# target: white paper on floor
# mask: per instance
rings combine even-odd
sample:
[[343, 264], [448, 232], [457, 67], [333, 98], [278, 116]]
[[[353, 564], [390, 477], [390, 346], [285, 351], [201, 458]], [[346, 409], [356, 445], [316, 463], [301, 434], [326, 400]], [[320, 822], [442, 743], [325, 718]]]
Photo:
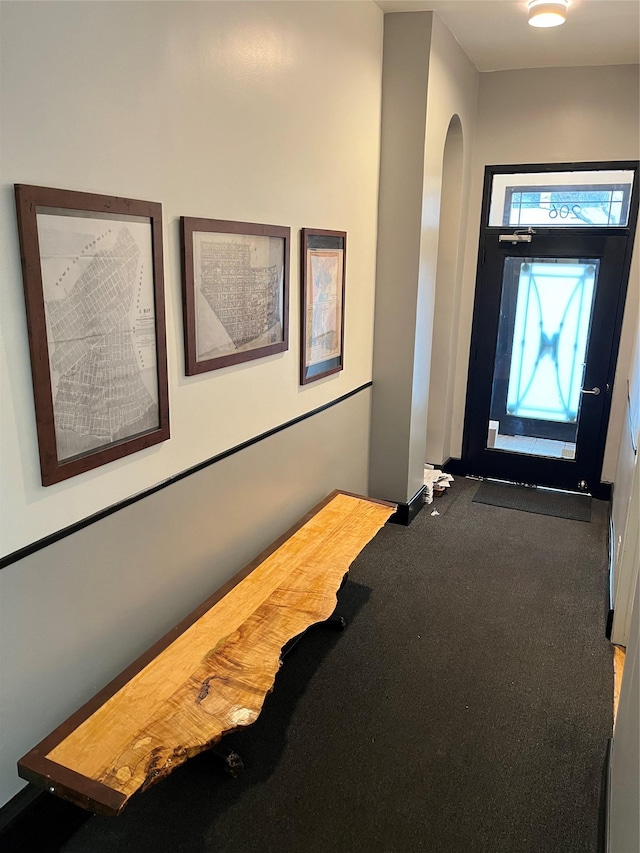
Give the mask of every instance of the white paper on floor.
[[425, 464], [424, 473], [425, 496], [424, 499], [425, 503], [430, 504], [433, 500], [433, 492], [434, 486], [448, 488], [454, 480], [453, 476], [431, 466]]

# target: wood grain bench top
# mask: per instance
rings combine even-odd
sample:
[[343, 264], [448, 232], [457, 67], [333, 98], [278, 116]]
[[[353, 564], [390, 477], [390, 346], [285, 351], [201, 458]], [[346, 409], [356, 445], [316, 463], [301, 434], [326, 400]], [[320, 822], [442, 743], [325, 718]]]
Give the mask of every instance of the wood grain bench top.
[[254, 722], [276, 678], [284, 645], [313, 624], [328, 619], [336, 606], [336, 593], [353, 560], [395, 511], [395, 505], [335, 491], [281, 537], [18, 762], [20, 776], [92, 811], [105, 814], [118, 814], [133, 794], [158, 781], [190, 757], [214, 745], [224, 735]]

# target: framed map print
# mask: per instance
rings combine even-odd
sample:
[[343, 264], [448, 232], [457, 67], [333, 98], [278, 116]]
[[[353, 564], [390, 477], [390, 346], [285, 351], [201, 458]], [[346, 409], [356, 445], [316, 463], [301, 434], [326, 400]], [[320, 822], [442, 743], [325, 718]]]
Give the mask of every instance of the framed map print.
[[314, 229], [302, 229], [301, 252], [302, 256], [301, 265], [302, 296], [301, 303], [301, 384], [306, 384], [339, 371], [343, 369], [345, 274], [346, 250], [346, 232], [341, 231]]
[[185, 355], [185, 371], [188, 376], [286, 351], [288, 346], [289, 257], [290, 231], [289, 227], [182, 217], [181, 221]]
[[162, 245], [162, 209], [159, 203], [17, 184], [15, 189], [42, 483], [48, 486], [168, 439], [169, 428]]

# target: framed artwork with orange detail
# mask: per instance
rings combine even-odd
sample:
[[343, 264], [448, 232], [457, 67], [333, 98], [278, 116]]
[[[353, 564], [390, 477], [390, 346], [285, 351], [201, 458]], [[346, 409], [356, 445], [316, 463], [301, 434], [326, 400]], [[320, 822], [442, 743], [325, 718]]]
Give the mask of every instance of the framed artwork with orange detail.
[[74, 191], [18, 184], [15, 190], [42, 484], [46, 487], [166, 440], [170, 437], [167, 374], [162, 238], [162, 208], [160, 203]]
[[181, 235], [185, 356], [185, 371], [187, 375], [197, 374], [284, 352], [288, 348], [289, 279], [290, 227], [282, 226], [187, 217], [181, 217]]
[[302, 287], [301, 310], [301, 350], [300, 381], [303, 385], [341, 371], [344, 365], [344, 319], [346, 252], [346, 232], [333, 230], [304, 228], [301, 233], [301, 275]]

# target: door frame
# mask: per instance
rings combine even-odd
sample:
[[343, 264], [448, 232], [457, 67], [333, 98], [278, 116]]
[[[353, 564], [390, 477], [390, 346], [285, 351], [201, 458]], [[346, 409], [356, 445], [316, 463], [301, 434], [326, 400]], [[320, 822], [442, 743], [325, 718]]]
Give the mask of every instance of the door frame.
[[[588, 485], [588, 491], [596, 498], [609, 499], [612, 485], [601, 481], [604, 454], [611, 407], [612, 394], [638, 213], [639, 161], [592, 161], [576, 163], [562, 163], [491, 165], [485, 167], [471, 339], [465, 409], [462, 459], [458, 461], [451, 460], [446, 469], [459, 474], [511, 479], [502, 473], [509, 465], [499, 461], [502, 453], [493, 451], [490, 458], [496, 463], [495, 473], [488, 473], [487, 466], [477, 460], [477, 448], [472, 437], [477, 431], [476, 419], [483, 416], [484, 409], [490, 407], [490, 400], [479, 400], [480, 392], [486, 393], [486, 373], [493, 374], [498, 316], [494, 317], [496, 326], [493, 332], [493, 357], [487, 359], [485, 345], [484, 362], [478, 365], [481, 338], [487, 334], [485, 306], [482, 297], [482, 279], [488, 242], [507, 230], [517, 230], [509, 226], [488, 226], [492, 183], [495, 175], [528, 172], [588, 171], [595, 170], [635, 170], [627, 225], [601, 228], [592, 226], [551, 228], [535, 227], [536, 235], [540, 238], [551, 236], [582, 237], [616, 237], [625, 241], [620, 271], [621, 282], [612, 311], [612, 344], [606, 369], [605, 392], [597, 434], [589, 442], [589, 450], [594, 460], [592, 481]], [[527, 457], [523, 455], [521, 459], [532, 459], [531, 465], [524, 465], [528, 475], [521, 480], [532, 485], [546, 485], [533, 481], [549, 479], [546, 473], [551, 460], [556, 467], [559, 462], [541, 457]], [[482, 384], [472, 381], [480, 369], [485, 378]], [[560, 488], [576, 490], [567, 483]], [[518, 254], [519, 245], [514, 247], [514, 255]], [[535, 243], [526, 248], [535, 251]]]

